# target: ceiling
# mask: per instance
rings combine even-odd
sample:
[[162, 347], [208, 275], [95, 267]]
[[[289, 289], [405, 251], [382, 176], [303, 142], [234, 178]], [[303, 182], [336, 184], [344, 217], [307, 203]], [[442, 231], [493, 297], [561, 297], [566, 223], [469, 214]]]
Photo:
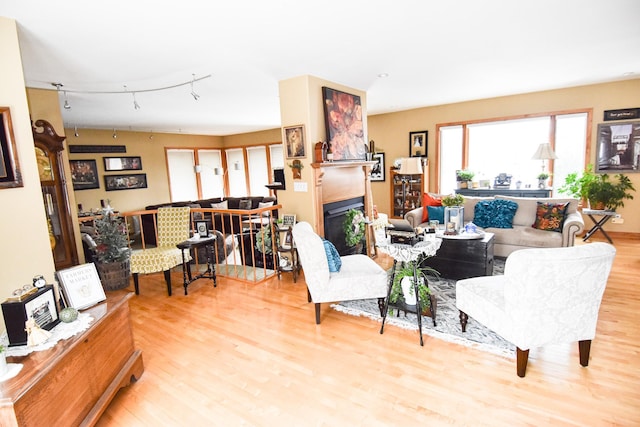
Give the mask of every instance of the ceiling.
[[[367, 92], [368, 115], [491, 97], [634, 78], [640, 77], [640, 2], [636, 0], [531, 0], [526, 2], [507, 0], [459, 0], [454, 2], [419, 0], [328, 0], [311, 2], [291, 0], [198, 1], [114, 0], [107, 2], [79, 0], [0, 0], [0, 15], [17, 20], [26, 86], [56, 90], [51, 83], [62, 83], [71, 109], [64, 109], [65, 94], [60, 94], [61, 110], [66, 127], [91, 128], [215, 135], [235, 134], [280, 127], [278, 81], [308, 74]], [[190, 80], [211, 75], [192, 84], [200, 99], [193, 100]], [[133, 95], [132, 91], [141, 109], [134, 109]], [[172, 89], [152, 90], [187, 83]]]

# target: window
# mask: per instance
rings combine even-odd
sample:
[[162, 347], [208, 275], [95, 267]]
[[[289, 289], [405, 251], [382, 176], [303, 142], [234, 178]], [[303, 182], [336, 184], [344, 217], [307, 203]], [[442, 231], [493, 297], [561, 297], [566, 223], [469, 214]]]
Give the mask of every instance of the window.
[[250, 195], [255, 196], [269, 196], [269, 190], [266, 186], [269, 182], [269, 178], [267, 156], [266, 146], [258, 146], [256, 147], [247, 147], [247, 157], [249, 176]]
[[238, 148], [236, 149], [229, 149], [225, 150], [227, 165], [227, 169], [229, 188], [229, 196], [234, 197], [238, 197], [247, 196], [247, 187], [246, 182], [243, 148]]
[[170, 193], [172, 202], [179, 201], [186, 201], [198, 199], [198, 195], [196, 178], [196, 174], [194, 170], [195, 160], [194, 150], [190, 149], [167, 149], [166, 151], [170, 189]]
[[224, 183], [222, 171], [222, 159], [220, 150], [210, 150], [202, 149], [197, 151], [198, 160], [197, 164], [201, 166], [201, 171], [199, 175], [202, 196], [200, 198], [204, 199], [224, 196]]
[[[567, 174], [584, 169], [587, 141], [586, 142], [587, 129], [591, 121], [589, 111], [569, 114], [555, 115], [551, 114], [542, 116], [457, 124], [438, 127], [440, 160], [439, 179], [439, 192], [445, 194], [452, 193], [456, 188], [456, 170], [469, 169], [476, 174], [474, 180], [488, 180], [492, 186], [494, 178], [502, 172], [512, 176], [512, 188], [516, 188], [516, 182], [520, 181], [522, 188], [537, 188], [537, 175], [542, 171], [542, 167], [553, 176], [553, 188], [556, 189], [562, 185]], [[549, 170], [549, 161], [533, 160], [532, 157], [540, 143], [550, 142], [554, 149], [558, 158], [551, 163], [553, 170]]]

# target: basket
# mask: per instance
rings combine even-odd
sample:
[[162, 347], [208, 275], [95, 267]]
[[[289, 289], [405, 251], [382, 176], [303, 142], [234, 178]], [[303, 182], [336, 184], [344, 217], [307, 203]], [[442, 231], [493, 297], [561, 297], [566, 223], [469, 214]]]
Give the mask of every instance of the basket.
[[107, 263], [96, 263], [96, 265], [104, 290], [109, 291], [123, 289], [129, 286], [130, 266], [130, 259], [125, 260], [127, 261]]

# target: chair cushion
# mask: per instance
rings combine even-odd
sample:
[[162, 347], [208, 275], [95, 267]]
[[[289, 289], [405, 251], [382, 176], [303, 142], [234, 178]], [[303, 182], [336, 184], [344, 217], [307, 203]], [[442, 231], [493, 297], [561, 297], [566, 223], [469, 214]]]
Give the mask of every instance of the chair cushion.
[[512, 201], [497, 199], [496, 200], [484, 201], [479, 201], [475, 206], [473, 223], [483, 228], [487, 228], [491, 227], [496, 228], [513, 228], [513, 219], [518, 208], [518, 204]]
[[444, 206], [427, 206], [425, 210], [428, 211], [428, 219], [431, 220], [435, 220], [439, 221], [440, 225], [444, 223]]
[[553, 231], [562, 233], [563, 225], [566, 217], [566, 213], [569, 203], [557, 203], [537, 202], [536, 219], [532, 226], [532, 227], [540, 230]]
[[224, 201], [217, 203], [211, 203], [211, 208], [216, 209], [228, 210], [228, 201], [224, 200], [226, 201]]
[[[428, 222], [429, 218], [429, 213], [427, 207], [430, 206], [442, 206], [441, 198], [433, 196], [428, 193], [423, 193], [422, 202], [422, 206], [424, 207], [423, 211], [423, 215], [422, 222]], [[444, 220], [440, 220], [441, 224]], [[431, 219], [437, 219], [436, 217]]]
[[[270, 201], [272, 202], [259, 202], [258, 204], [258, 208], [260, 209], [273, 206], [274, 202]], [[267, 217], [269, 216], [269, 212], [263, 212], [263, 216]]]
[[338, 252], [334, 245], [330, 241], [323, 239], [324, 248], [327, 258], [330, 273], [331, 272], [339, 272], [342, 265], [342, 261]]

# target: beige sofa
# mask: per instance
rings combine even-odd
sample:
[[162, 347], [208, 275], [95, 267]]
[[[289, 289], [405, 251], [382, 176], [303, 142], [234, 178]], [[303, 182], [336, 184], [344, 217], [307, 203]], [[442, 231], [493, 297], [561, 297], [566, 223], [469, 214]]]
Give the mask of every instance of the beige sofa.
[[[464, 209], [464, 223], [473, 222], [475, 205], [482, 200], [500, 199], [513, 201], [519, 205], [513, 220], [513, 228], [487, 228], [483, 230], [495, 234], [494, 247], [494, 256], [506, 257], [515, 250], [527, 248], [563, 247], [574, 246], [575, 236], [584, 230], [584, 222], [581, 213], [577, 211], [579, 200], [569, 198], [536, 198], [514, 197], [497, 195], [493, 197], [475, 197], [465, 196]], [[540, 230], [532, 227], [536, 218], [537, 202], [569, 203], [562, 233], [553, 231]], [[405, 217], [414, 228], [418, 226], [425, 226], [428, 224], [422, 222], [423, 212], [423, 206], [407, 213]]]

